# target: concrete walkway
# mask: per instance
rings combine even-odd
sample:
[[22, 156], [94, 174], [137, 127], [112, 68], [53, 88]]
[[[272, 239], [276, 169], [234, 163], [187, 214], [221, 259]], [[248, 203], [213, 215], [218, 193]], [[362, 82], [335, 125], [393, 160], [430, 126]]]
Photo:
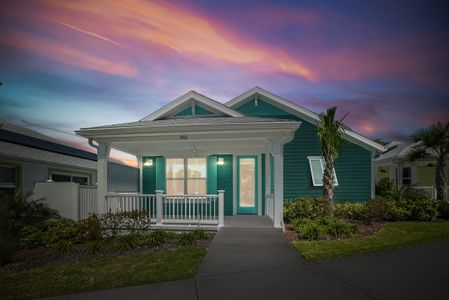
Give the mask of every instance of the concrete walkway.
[[447, 299], [449, 294], [445, 285], [449, 280], [449, 240], [426, 246], [387, 253], [358, 256], [318, 263], [305, 263], [294, 250], [281, 231], [272, 228], [266, 219], [254, 217], [227, 220], [232, 226], [226, 227], [218, 232], [197, 274], [194, 279], [146, 285], [62, 296], [53, 299], [231, 299], [395, 299]]

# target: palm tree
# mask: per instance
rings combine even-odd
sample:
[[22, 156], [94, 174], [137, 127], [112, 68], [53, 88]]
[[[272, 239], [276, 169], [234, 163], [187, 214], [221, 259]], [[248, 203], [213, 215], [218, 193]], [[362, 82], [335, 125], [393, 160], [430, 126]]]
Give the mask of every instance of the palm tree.
[[412, 136], [413, 140], [416, 144], [408, 155], [409, 160], [414, 161], [420, 159], [426, 159], [431, 160], [436, 163], [435, 176], [436, 180], [437, 200], [447, 200], [447, 186], [448, 182], [447, 167], [449, 156], [449, 121], [445, 124], [441, 122], [437, 122], [427, 128], [420, 129]]
[[325, 162], [325, 167], [323, 177], [323, 196], [327, 199], [330, 210], [333, 205], [334, 175], [334, 160], [338, 158], [340, 148], [344, 142], [343, 135], [344, 129], [343, 120], [346, 116], [346, 115], [340, 120], [335, 120], [335, 116], [337, 107], [328, 108], [326, 114], [322, 113], [319, 116], [319, 120], [317, 128], [317, 132], [321, 142], [321, 150], [323, 158]]

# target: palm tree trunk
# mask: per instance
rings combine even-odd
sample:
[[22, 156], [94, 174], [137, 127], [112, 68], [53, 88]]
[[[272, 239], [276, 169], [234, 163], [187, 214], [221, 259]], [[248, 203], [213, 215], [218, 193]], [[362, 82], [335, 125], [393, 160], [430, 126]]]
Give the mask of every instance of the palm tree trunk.
[[440, 200], [447, 200], [447, 184], [448, 180], [447, 173], [447, 163], [443, 156], [443, 158], [438, 158], [437, 162], [436, 171], [435, 169], [436, 175], [436, 185], [437, 199]]
[[323, 191], [324, 197], [328, 202], [329, 215], [330, 214], [331, 214], [333, 210], [333, 192], [334, 186], [333, 181], [334, 183], [333, 172], [333, 163], [332, 159], [325, 159], [325, 166], [323, 182], [323, 187], [324, 187]]

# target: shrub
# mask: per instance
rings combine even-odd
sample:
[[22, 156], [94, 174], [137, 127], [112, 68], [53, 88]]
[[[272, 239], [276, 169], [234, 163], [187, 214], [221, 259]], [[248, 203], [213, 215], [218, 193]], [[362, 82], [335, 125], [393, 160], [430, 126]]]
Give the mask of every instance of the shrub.
[[448, 220], [449, 218], [449, 201], [438, 201], [438, 211], [441, 218]]
[[93, 254], [102, 253], [106, 252], [107, 248], [107, 244], [105, 240], [97, 239], [93, 240], [91, 240], [86, 243], [86, 245], [85, 250], [87, 254]]
[[348, 202], [342, 202], [334, 205], [334, 216], [340, 218], [352, 220], [361, 220], [364, 218], [365, 208], [364, 203]]
[[87, 241], [98, 240], [102, 238], [101, 223], [100, 221], [95, 214], [94, 214], [83, 220], [79, 221], [78, 225], [78, 229], [79, 239], [83, 241]]
[[322, 224], [324, 224], [325, 225], [326, 233], [331, 236], [335, 238], [344, 238], [349, 237], [356, 233], [358, 231], [358, 227], [356, 225], [350, 224], [347, 223], [342, 220], [335, 218], [326, 218], [322, 220]]
[[389, 178], [381, 178], [376, 184], [375, 188], [375, 192], [377, 196], [386, 197], [391, 196], [394, 190], [393, 180], [391, 182]]
[[195, 235], [190, 232], [185, 232], [181, 234], [180, 234], [178, 238], [178, 244], [182, 245], [183, 246], [191, 246], [195, 243], [196, 239]]
[[406, 212], [403, 208], [396, 206], [396, 201], [383, 197], [375, 197], [365, 203], [364, 212], [364, 219], [368, 221], [393, 221], [402, 220], [406, 219]]
[[297, 219], [293, 220], [291, 224], [295, 230], [300, 234], [300, 238], [308, 240], [317, 240], [329, 238], [339, 238], [350, 237], [358, 231], [358, 227], [355, 225], [347, 223], [340, 219], [327, 217], [312, 219]]
[[309, 240], [319, 240], [325, 238], [326, 231], [324, 226], [319, 222], [317, 220], [305, 219], [297, 219], [294, 223], [294, 227], [295, 229], [299, 234], [301, 238]]
[[149, 234], [143, 235], [142, 239], [141, 240], [141, 246], [146, 246], [154, 248], [159, 246], [166, 242], [167, 240], [172, 238], [174, 237], [174, 233], [158, 230], [154, 230], [156, 231], [153, 231]]
[[121, 233], [126, 233], [133, 232], [139, 230], [147, 229], [150, 227], [151, 221], [146, 211], [134, 210], [136, 211], [114, 213], [110, 212], [102, 216], [100, 220], [102, 229], [104, 234], [108, 236], [114, 236]]
[[405, 212], [406, 219], [413, 221], [431, 221], [435, 220], [438, 214], [438, 207], [439, 203], [437, 201], [430, 199], [403, 199], [396, 202], [399, 209]]
[[75, 221], [67, 219], [61, 219], [57, 220], [53, 220], [49, 222], [47, 243], [50, 248], [61, 254], [65, 254], [71, 251], [75, 243], [78, 242], [79, 234], [77, 223]]
[[308, 197], [301, 197], [290, 201], [287, 200], [284, 206], [284, 218], [287, 223], [294, 219], [299, 218], [304, 218], [313, 219], [330, 215], [330, 208], [327, 200], [321, 197], [314, 197], [316, 198]]
[[114, 247], [117, 250], [127, 250], [137, 248], [142, 242], [143, 235], [135, 233], [129, 233], [131, 234], [122, 235], [117, 237], [115, 242]]
[[45, 245], [46, 241], [45, 236], [46, 234], [40, 229], [32, 226], [26, 225], [28, 226], [23, 227], [21, 231], [20, 232], [20, 244], [21, 248], [28, 249], [34, 248]]
[[209, 236], [204, 230], [200, 229], [197, 229], [191, 232], [193, 236], [194, 236], [196, 240], [206, 240], [210, 237]]

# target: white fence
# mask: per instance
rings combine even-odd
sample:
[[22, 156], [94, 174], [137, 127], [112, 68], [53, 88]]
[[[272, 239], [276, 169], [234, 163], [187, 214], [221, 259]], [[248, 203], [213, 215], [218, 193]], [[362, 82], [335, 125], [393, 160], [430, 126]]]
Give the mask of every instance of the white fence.
[[[420, 194], [420, 195], [428, 197], [432, 199], [437, 199], [437, 194], [436, 187], [434, 186], [420, 186], [418, 187], [411, 187], [409, 188]], [[446, 195], [447, 194], [448, 196], [449, 192], [449, 187], [447, 187]], [[444, 199], [447, 200], [449, 199]]]
[[78, 198], [77, 196], [78, 206], [78, 221], [89, 217], [89, 215], [98, 213], [97, 186], [91, 186], [79, 185]]
[[110, 194], [106, 195], [106, 207], [108, 212], [121, 212], [139, 210], [147, 212], [152, 222], [158, 225], [169, 224], [212, 225], [224, 226], [224, 191], [219, 191], [218, 195], [206, 195], [202, 196], [196, 195], [165, 195], [158, 191], [154, 195], [140, 194]]
[[266, 214], [270, 219], [274, 220], [274, 202], [275, 198], [274, 194], [267, 194], [266, 197]]

